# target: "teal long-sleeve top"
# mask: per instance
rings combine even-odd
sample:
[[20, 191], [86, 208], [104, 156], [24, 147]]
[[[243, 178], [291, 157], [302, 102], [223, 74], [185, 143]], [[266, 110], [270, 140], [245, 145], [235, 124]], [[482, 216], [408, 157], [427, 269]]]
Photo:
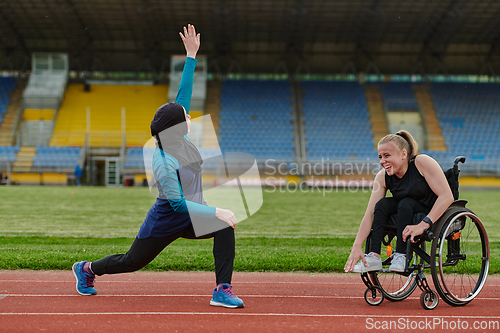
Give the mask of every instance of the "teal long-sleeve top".
[[[138, 233], [138, 238], [157, 237], [163, 237], [178, 232], [191, 224], [190, 216], [210, 219], [214, 219], [216, 208], [207, 205], [203, 198], [201, 173], [196, 173], [182, 166], [175, 157], [158, 148], [154, 152], [152, 164], [154, 175], [159, 194], [155, 203], [150, 209]], [[193, 88], [193, 80], [194, 72], [197, 62], [194, 58], [187, 57], [175, 102], [181, 104], [189, 114], [189, 111]], [[185, 138], [189, 140], [186, 134]]]

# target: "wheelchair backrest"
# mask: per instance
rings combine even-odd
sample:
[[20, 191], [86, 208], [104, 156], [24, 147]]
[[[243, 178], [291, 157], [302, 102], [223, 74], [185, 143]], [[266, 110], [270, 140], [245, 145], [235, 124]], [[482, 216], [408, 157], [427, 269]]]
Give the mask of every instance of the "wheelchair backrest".
[[444, 172], [446, 178], [448, 182], [452, 192], [454, 199], [454, 200], [458, 200], [459, 196], [459, 184], [458, 180], [460, 171], [458, 168], [458, 163], [464, 163], [466, 159], [464, 156], [459, 156], [455, 158], [453, 166]]

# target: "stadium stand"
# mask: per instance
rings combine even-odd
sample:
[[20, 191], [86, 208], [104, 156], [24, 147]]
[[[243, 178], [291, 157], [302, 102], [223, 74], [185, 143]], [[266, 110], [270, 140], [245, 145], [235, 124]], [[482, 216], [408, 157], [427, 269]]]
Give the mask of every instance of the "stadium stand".
[[364, 86], [365, 92], [366, 102], [368, 106], [368, 112], [370, 116], [370, 122], [372, 126], [371, 128], [373, 133], [374, 148], [376, 149], [375, 145], [381, 138], [389, 133], [383, 105], [382, 96], [379, 85], [373, 84], [368, 84]]
[[6, 162], [10, 162], [12, 166], [12, 171], [10, 179], [10, 183], [24, 185], [68, 185], [68, 179], [73, 177], [73, 172], [76, 165], [80, 163], [81, 151], [80, 147], [47, 147], [43, 146], [35, 147], [0, 146], [0, 167]]
[[294, 156], [292, 116], [290, 82], [282, 80], [226, 80], [221, 89], [221, 105], [220, 118], [219, 141], [222, 151], [233, 151], [250, 153], [258, 159], [272, 159], [288, 161], [293, 160]]
[[[10, 103], [9, 95], [15, 87], [15, 83], [14, 78], [10, 77], [0, 77], [0, 145], [10, 144], [10, 135], [11, 126], [7, 126], [13, 122], [11, 118], [9, 124], [6, 123], [9, 117], [7, 114], [8, 107]], [[6, 122], [4, 125], [4, 120]]]
[[11, 145], [14, 130], [16, 114], [19, 108], [21, 102], [23, 85], [16, 85], [13, 77], [0, 77], [0, 145]]
[[19, 146], [0, 146], [0, 162], [14, 162], [16, 158], [16, 154], [19, 150]]
[[[60, 102], [64, 95], [67, 79], [64, 75], [59, 75], [43, 74], [37, 75], [34, 74], [30, 76], [27, 88], [24, 92], [23, 97], [25, 105], [32, 108], [40, 107], [49, 108], [56, 108]], [[42, 103], [38, 102], [42, 99]]]
[[149, 130], [150, 122], [158, 107], [166, 102], [168, 93], [168, 85], [156, 85], [152, 86], [140, 85], [92, 85], [90, 92], [84, 91], [82, 84], [70, 84], [61, 107], [58, 113], [54, 130], [50, 144], [52, 146], [81, 146], [85, 143], [86, 121], [86, 108], [90, 107], [90, 139], [89, 146], [94, 147], [120, 147], [122, 142], [121, 122], [121, 113], [122, 107], [126, 107], [126, 120], [127, 146], [141, 146], [151, 137]]
[[[202, 42], [194, 81], [191, 140], [209, 156], [221, 145], [223, 150], [250, 152], [260, 160], [271, 158], [300, 163], [323, 158], [344, 162], [376, 157], [377, 141], [400, 125], [406, 125], [423, 148], [446, 166], [455, 155], [464, 154], [469, 158], [463, 170], [496, 172], [495, 178], [500, 176], [498, 153], [498, 92], [492, 84], [429, 83], [459, 81], [498, 82], [499, 63], [496, 58], [500, 27], [497, 23], [500, 1], [489, 1], [487, 7], [464, 1], [429, 2], [403, 1], [394, 6], [392, 2], [377, 1], [367, 10], [366, 2], [352, 2], [282, 1], [264, 5], [244, 1], [228, 2], [207, 11], [214, 3], [196, 0], [191, 3], [206, 13], [199, 27], [209, 39]], [[144, 167], [140, 150], [149, 137], [149, 122], [158, 106], [175, 97], [184, 64], [185, 52], [177, 34], [158, 31], [157, 25], [137, 20], [129, 8], [134, 8], [152, 20], [169, 12], [170, 6], [147, 6], [147, 2], [135, 0], [126, 1], [127, 5], [111, 6], [105, 1], [95, 1], [94, 9], [62, 2], [67, 8], [44, 2], [17, 0], [1, 8], [4, 19], [0, 58], [1, 75], [16, 75], [16, 90], [23, 84], [19, 106], [13, 109], [15, 94], [6, 90], [14, 79], [0, 77], [0, 146], [18, 145], [23, 148], [12, 156], [0, 151], [12, 167], [27, 173], [37, 169], [66, 168], [68, 156], [44, 153], [33, 149], [37, 146], [64, 147], [81, 147], [89, 184], [101, 184], [110, 159], [129, 170], [128, 178]], [[238, 36], [230, 39], [219, 31], [221, 22], [229, 19]], [[170, 15], [168, 27], [183, 27], [184, 15]], [[193, 116], [198, 109], [210, 115], [214, 126], [204, 116], [202, 121]], [[183, 1], [173, 0], [171, 7], [184, 9]], [[126, 108], [126, 128], [122, 129], [122, 108]], [[87, 134], [87, 106], [90, 110], [90, 130]], [[289, 20], [302, 24], [291, 30]], [[79, 33], [64, 31], [76, 25]], [[144, 82], [169, 84], [143, 86]], [[134, 85], [109, 86], [109, 82]], [[263, 77], [282, 80], [254, 80]], [[339, 79], [356, 81], [332, 82]]]
[[36, 154], [35, 148], [33, 147], [24, 147], [22, 145], [16, 155], [16, 158], [13, 164], [13, 171], [16, 172], [30, 172], [33, 165], [33, 158]]
[[64, 173], [11, 173], [11, 182], [15, 184], [26, 185], [67, 185], [68, 179], [68, 175]]
[[400, 130], [405, 130], [410, 132], [416, 141], [426, 145], [426, 140], [425, 135], [426, 131], [424, 117], [420, 107], [413, 87], [422, 83], [403, 82], [396, 79], [393, 83], [388, 77], [385, 82], [379, 83], [385, 115], [389, 133], [395, 133]]
[[55, 110], [53, 109], [25, 109], [23, 115], [23, 119], [27, 121], [37, 121], [41, 120], [45, 121], [49, 121], [53, 120], [55, 114]]
[[81, 153], [81, 149], [78, 147], [51, 147], [37, 146], [36, 151], [37, 155], [33, 157], [33, 166], [37, 168], [74, 168], [78, 164]]
[[429, 150], [421, 151], [430, 155], [437, 159], [444, 168], [455, 156], [462, 155], [469, 157], [468, 162], [463, 166], [463, 170], [474, 172], [478, 170], [486, 172], [500, 172], [500, 165], [498, 158], [500, 151], [500, 143], [498, 139], [500, 132], [500, 86], [494, 83], [448, 83], [432, 83], [430, 90], [436, 111], [443, 131], [443, 135], [446, 139], [447, 151]]
[[[127, 149], [124, 167], [130, 169], [139, 169], [138, 171], [144, 171], [144, 166], [143, 147], [131, 147]], [[210, 169], [215, 169], [216, 166], [207, 158], [218, 154], [221, 151], [217, 148], [199, 148], [200, 153], [205, 162], [203, 164], [203, 168]]]
[[143, 148], [141, 147], [131, 147], [127, 150], [124, 164], [124, 168], [134, 169], [135, 168], [144, 168]]
[[32, 53], [32, 73], [30, 74], [27, 86], [23, 93], [23, 106], [26, 108], [34, 108], [55, 109], [59, 108], [65, 92], [68, 79], [68, 58], [67, 54], [49, 53]]
[[[133, 179], [133, 184], [136, 186], [140, 186], [147, 185], [145, 170], [143, 151], [143, 147], [128, 147], [124, 161], [124, 174], [127, 174], [126, 179]], [[208, 158], [215, 156], [220, 155], [220, 148], [198, 148], [204, 162], [202, 166], [204, 170], [203, 181], [206, 182], [212, 183], [213, 179], [212, 175], [218, 166], [216, 160]], [[150, 154], [152, 155], [154, 148], [145, 154]]]
[[413, 90], [411, 82], [390, 82], [386, 83], [382, 83], [381, 86], [382, 100], [383, 98], [384, 105], [387, 110], [408, 111], [418, 111], [419, 107], [417, 103], [417, 100]]
[[[217, 80], [212, 80], [207, 82], [207, 88], [205, 114], [210, 115], [212, 124], [204, 123], [203, 128], [203, 133], [202, 148], [215, 148], [219, 147], [217, 136], [214, 138], [213, 133], [209, 132], [212, 128], [212, 126], [208, 126], [213, 124], [213, 128], [216, 134], [219, 132], [220, 110], [221, 83]], [[204, 119], [204, 122], [208, 121], [208, 119]]]
[[15, 83], [14, 78], [10, 77], [0, 77], [0, 123], [3, 122], [3, 118], [7, 110], [7, 106], [11, 103], [10, 102], [8, 94], [15, 88]]
[[356, 158], [360, 159], [373, 158], [375, 152], [374, 150], [373, 133], [371, 129], [370, 116], [364, 93], [364, 89], [358, 82], [336, 81], [303, 81], [301, 85], [305, 92], [303, 102], [304, 122], [307, 156], [308, 160], [335, 159], [343, 159]]
[[418, 103], [421, 109], [424, 116], [424, 121], [428, 136], [428, 146], [429, 150], [447, 150], [441, 127], [440, 128], [439, 121], [437, 115], [431, 95], [429, 91], [429, 85], [418, 84], [413, 86]]

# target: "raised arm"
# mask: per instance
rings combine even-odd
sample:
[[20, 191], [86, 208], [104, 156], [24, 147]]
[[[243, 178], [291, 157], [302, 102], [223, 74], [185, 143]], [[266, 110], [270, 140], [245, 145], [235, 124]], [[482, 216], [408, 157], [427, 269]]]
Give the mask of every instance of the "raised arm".
[[183, 27], [183, 32], [178, 32], [184, 44], [186, 51], [186, 62], [184, 67], [180, 85], [175, 101], [183, 106], [189, 115], [189, 112], [193, 88], [193, 78], [195, 69], [197, 62], [195, 59], [197, 53], [200, 45], [200, 33], [196, 34], [195, 26], [188, 24], [188, 27]]
[[366, 264], [362, 247], [363, 243], [368, 236], [371, 230], [373, 222], [375, 205], [381, 199], [385, 197], [387, 190], [385, 182], [385, 170], [381, 169], [377, 174], [374, 181], [373, 188], [365, 213], [362, 220], [354, 243], [349, 257], [345, 265], [344, 270], [346, 272], [352, 271], [356, 263], [361, 259]]

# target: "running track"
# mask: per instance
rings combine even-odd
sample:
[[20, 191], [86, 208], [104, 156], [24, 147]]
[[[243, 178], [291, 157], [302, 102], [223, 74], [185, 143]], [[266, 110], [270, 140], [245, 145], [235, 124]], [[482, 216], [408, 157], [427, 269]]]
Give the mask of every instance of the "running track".
[[[81, 296], [76, 293], [74, 278], [71, 271], [0, 271], [0, 332], [218, 332], [363, 332], [376, 331], [375, 325], [393, 324], [404, 325], [404, 331], [412, 332], [436, 331], [448, 331], [442, 321], [448, 321], [448, 325], [468, 325], [468, 329], [459, 331], [498, 332], [498, 329], [484, 329], [484, 322], [500, 322], [500, 276], [490, 276], [481, 294], [467, 306], [456, 308], [450, 307], [442, 300], [434, 311], [422, 310], [419, 301], [420, 292], [418, 288], [410, 298], [404, 301], [393, 303], [386, 300], [377, 308], [366, 304], [363, 297], [365, 288], [358, 274], [257, 273], [235, 273], [233, 279], [233, 291], [245, 301], [245, 309], [228, 309], [210, 306], [211, 293], [214, 283], [214, 274], [203, 272], [169, 272], [161, 273], [145, 272], [97, 277], [96, 282], [97, 296]], [[472, 330], [475, 321], [483, 325], [483, 329]]]

